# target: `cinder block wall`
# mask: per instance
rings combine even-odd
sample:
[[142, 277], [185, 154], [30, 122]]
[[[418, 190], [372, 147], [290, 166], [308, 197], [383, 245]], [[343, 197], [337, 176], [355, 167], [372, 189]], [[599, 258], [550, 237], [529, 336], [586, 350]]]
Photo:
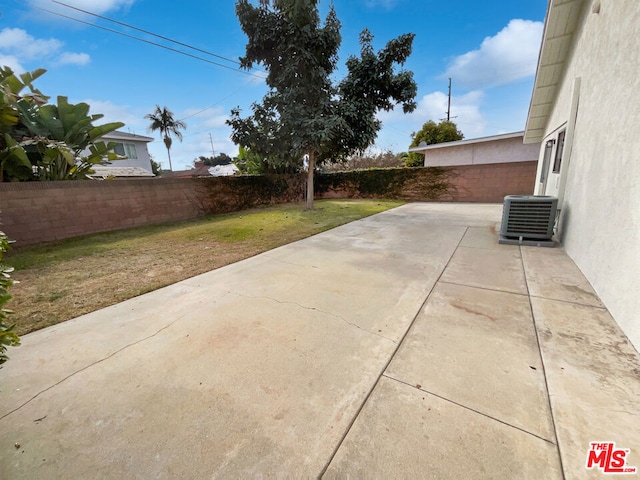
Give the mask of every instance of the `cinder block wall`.
[[333, 186], [317, 195], [317, 198], [375, 198], [379, 197], [396, 198], [408, 201], [435, 201], [493, 203], [502, 203], [505, 195], [528, 195], [533, 193], [535, 180], [537, 161], [522, 162], [466, 165], [451, 167], [435, 167], [446, 169], [447, 174], [440, 179], [449, 183], [449, 191], [434, 199], [429, 197], [429, 189], [422, 184], [428, 179], [431, 174], [428, 168], [420, 168], [402, 169], [403, 173], [411, 172], [412, 177], [406, 180], [401, 191], [395, 192], [390, 195], [381, 195], [374, 193], [364, 193], [353, 186], [362, 174], [374, 176], [377, 171], [338, 173], [344, 178], [344, 183]]
[[450, 200], [461, 202], [502, 203], [505, 195], [531, 195], [534, 189], [537, 161], [524, 162], [466, 165], [453, 167], [456, 172], [450, 180], [455, 188]]
[[193, 183], [182, 179], [147, 179], [143, 180], [93, 181], [28, 182], [22, 183], [0, 183], [0, 229], [20, 245], [27, 245], [116, 229], [194, 218], [202, 214], [193, 200]]
[[[142, 180], [0, 183], [0, 229], [21, 246], [124, 228], [191, 219], [209, 213], [230, 212], [265, 204], [298, 201], [303, 199], [304, 185], [300, 175], [260, 177], [224, 177], [201, 179], [146, 179]], [[501, 203], [506, 194], [532, 194], [535, 179], [536, 161], [504, 164], [469, 165], [453, 167], [447, 178], [452, 187], [450, 192], [438, 199], [442, 201]], [[429, 201], [416, 181], [407, 181], [395, 197], [410, 201]], [[337, 186], [316, 198], [349, 198], [376, 197], [375, 193], [365, 193], [343, 189]], [[410, 169], [416, 178], [428, 174], [427, 169]]]

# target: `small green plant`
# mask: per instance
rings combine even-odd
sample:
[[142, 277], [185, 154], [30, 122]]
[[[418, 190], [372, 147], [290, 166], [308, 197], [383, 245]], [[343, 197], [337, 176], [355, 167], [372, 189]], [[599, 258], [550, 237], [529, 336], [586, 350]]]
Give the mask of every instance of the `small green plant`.
[[5, 306], [12, 297], [7, 291], [15, 282], [10, 278], [14, 268], [2, 264], [3, 254], [8, 250], [10, 242], [4, 232], [0, 232], [0, 364], [4, 363], [10, 358], [5, 354], [7, 346], [18, 346], [20, 343], [18, 335], [14, 331], [16, 325], [9, 325], [5, 323], [7, 316], [14, 312], [5, 308]]

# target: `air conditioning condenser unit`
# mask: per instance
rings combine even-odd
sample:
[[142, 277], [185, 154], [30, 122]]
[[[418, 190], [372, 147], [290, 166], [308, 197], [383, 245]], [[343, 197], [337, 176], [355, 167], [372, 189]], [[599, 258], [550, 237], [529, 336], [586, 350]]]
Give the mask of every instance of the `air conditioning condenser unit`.
[[502, 221], [500, 232], [499, 243], [504, 244], [530, 245], [537, 246], [554, 246], [552, 239], [556, 216], [558, 198], [549, 196], [517, 195], [509, 195], [504, 198]]

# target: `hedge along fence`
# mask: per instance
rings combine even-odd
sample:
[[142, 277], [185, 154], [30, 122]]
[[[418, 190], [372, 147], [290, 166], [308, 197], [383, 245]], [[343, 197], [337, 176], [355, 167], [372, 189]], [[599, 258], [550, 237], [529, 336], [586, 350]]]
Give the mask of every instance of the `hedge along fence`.
[[386, 198], [417, 201], [430, 201], [454, 198], [457, 187], [451, 181], [457, 175], [453, 168], [431, 167], [425, 168], [387, 168], [360, 170], [320, 174], [316, 177], [315, 186], [317, 198]]
[[304, 199], [305, 183], [305, 175], [301, 174], [295, 175], [270, 174], [266, 175], [235, 176], [188, 179], [195, 183], [193, 202], [201, 214], [227, 213], [271, 204], [296, 202]]
[[[315, 175], [314, 185], [316, 198], [386, 198], [419, 201], [432, 201], [445, 198], [450, 199], [455, 196], [456, 186], [449, 181], [456, 176], [452, 168], [426, 167], [428, 168], [401, 168], [358, 170], [346, 172], [322, 173]], [[200, 178], [193, 180], [196, 182], [194, 199], [200, 212], [204, 214], [226, 213], [270, 204], [302, 201], [306, 192], [306, 174], [297, 175], [264, 175]]]

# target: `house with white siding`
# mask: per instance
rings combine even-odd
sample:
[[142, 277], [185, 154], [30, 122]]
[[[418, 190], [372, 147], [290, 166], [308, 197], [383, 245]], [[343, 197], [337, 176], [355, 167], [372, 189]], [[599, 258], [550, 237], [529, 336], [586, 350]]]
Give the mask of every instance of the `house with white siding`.
[[114, 150], [121, 158], [111, 161], [109, 165], [98, 165], [92, 169], [96, 172], [90, 177], [95, 178], [134, 178], [155, 177], [152, 172], [151, 159], [149, 154], [147, 145], [155, 139], [150, 137], [119, 131], [114, 131], [99, 138], [106, 143], [112, 142], [117, 143]]
[[409, 151], [424, 155], [424, 167], [490, 164], [524, 162], [533, 162], [538, 160], [539, 145], [523, 143], [524, 131], [496, 135], [428, 145], [424, 144], [409, 149]]
[[524, 136], [525, 143], [541, 143], [536, 178], [535, 194], [558, 196], [557, 238], [588, 279], [617, 322], [636, 348], [640, 347], [640, 0], [550, 0], [544, 30], [537, 71]]

